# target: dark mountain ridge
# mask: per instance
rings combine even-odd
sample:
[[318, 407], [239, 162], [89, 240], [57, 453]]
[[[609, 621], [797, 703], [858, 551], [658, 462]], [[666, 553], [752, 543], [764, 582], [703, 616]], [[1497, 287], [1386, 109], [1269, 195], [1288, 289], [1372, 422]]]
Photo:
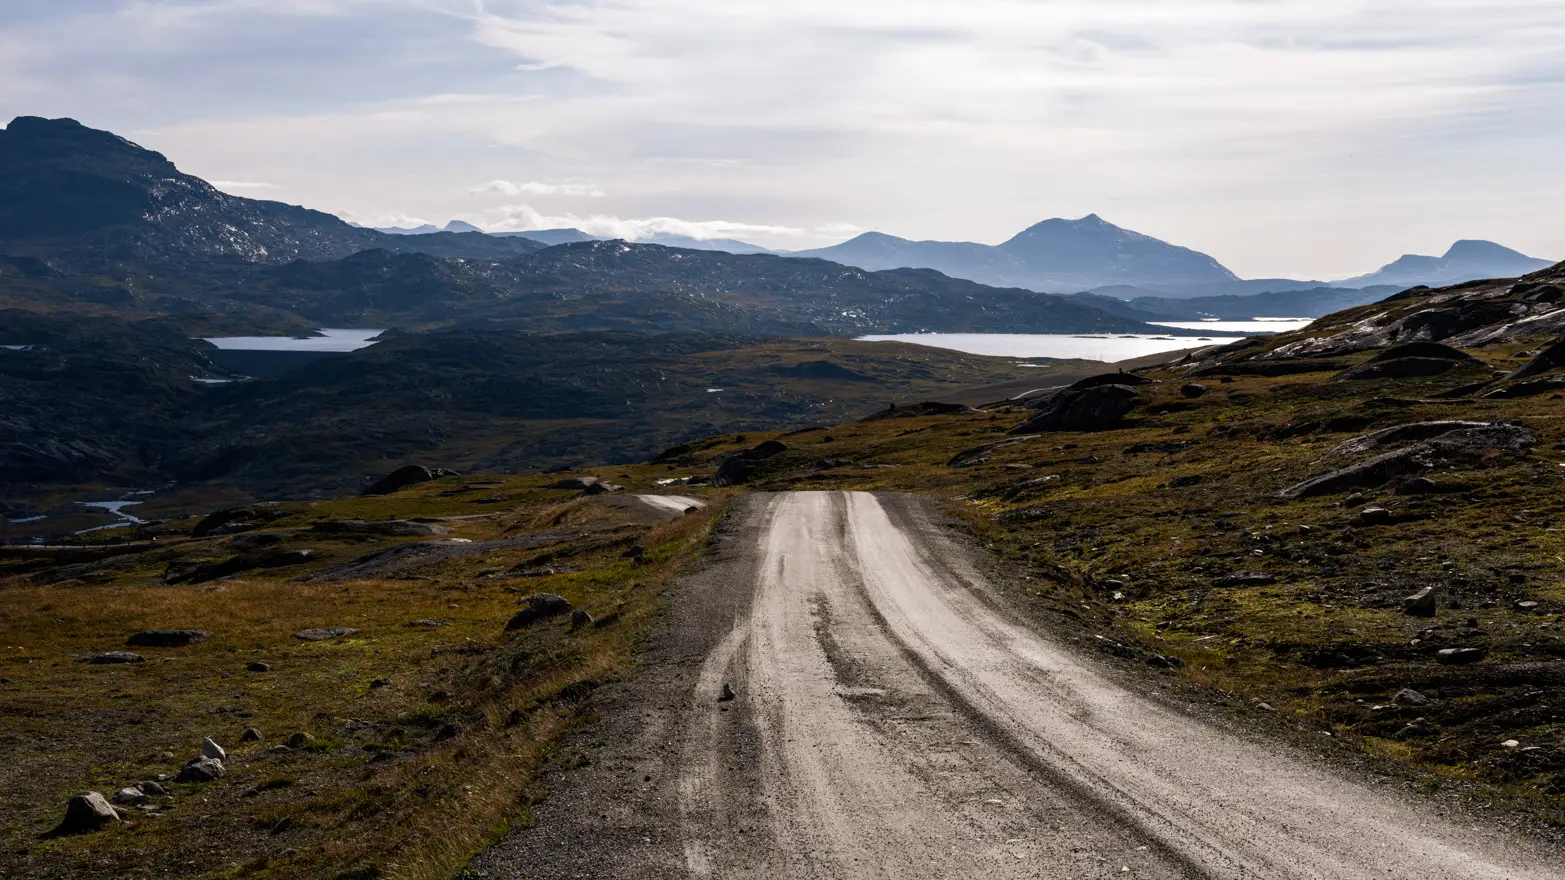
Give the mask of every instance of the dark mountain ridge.
[[56, 263], [81, 269], [120, 263], [141, 263], [176, 268], [207, 262], [267, 263], [341, 258], [374, 247], [458, 257], [519, 256], [542, 248], [527, 239], [496, 239], [477, 233], [443, 233], [427, 236], [393, 236], [353, 226], [332, 215], [278, 202], [249, 199], [224, 193], [199, 178], [182, 173], [166, 157], [113, 134], [88, 128], [73, 120], [20, 117], [0, 132], [0, 253], [48, 257]]

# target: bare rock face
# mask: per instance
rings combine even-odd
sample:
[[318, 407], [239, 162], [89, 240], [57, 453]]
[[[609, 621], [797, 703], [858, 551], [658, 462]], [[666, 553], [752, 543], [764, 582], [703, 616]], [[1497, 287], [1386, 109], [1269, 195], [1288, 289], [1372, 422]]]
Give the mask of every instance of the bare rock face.
[[48, 836], [55, 837], [94, 832], [109, 826], [119, 824], [121, 820], [119, 814], [101, 793], [90, 791], [71, 798], [68, 802], [65, 816], [59, 825], [50, 832]]

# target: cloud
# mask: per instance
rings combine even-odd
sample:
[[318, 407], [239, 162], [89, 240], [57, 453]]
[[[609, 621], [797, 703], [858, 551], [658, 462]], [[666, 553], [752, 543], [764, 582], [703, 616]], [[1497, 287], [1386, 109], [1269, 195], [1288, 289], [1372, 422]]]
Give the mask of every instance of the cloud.
[[709, 221], [692, 221], [668, 217], [629, 219], [606, 215], [579, 216], [574, 214], [548, 215], [527, 205], [509, 205], [487, 212], [476, 224], [491, 232], [522, 231], [561, 228], [575, 228], [594, 236], [638, 241], [658, 235], [677, 235], [702, 240], [756, 236], [798, 236], [806, 234], [805, 230], [790, 227], [719, 220]]
[[[288, 182], [290, 197], [323, 208], [447, 217], [474, 211], [476, 197], [527, 207], [551, 225], [601, 225], [605, 235], [674, 223], [709, 236], [747, 235], [788, 247], [874, 228], [908, 237], [998, 241], [1042, 218], [1111, 211], [1113, 221], [1211, 253], [1244, 275], [1313, 277], [1369, 271], [1401, 252], [1443, 250], [1454, 238], [1487, 237], [1545, 256], [1565, 256], [1554, 207], [1565, 198], [1557, 155], [1565, 127], [1565, 8], [1558, 0], [842, 0], [249, 0], [23, 0], [0, 4], [0, 110], [73, 116], [130, 135], [193, 171]], [[557, 198], [594, 198], [594, 211], [558, 216]], [[684, 221], [681, 217], [747, 217], [755, 223]], [[530, 222], [492, 211], [495, 222]]]
[[519, 183], [503, 180], [494, 180], [471, 189], [470, 194], [498, 194], [512, 197], [522, 195], [547, 196], [562, 196], [602, 198], [607, 195], [605, 191], [594, 184], [577, 182], [558, 183], [526, 182]]

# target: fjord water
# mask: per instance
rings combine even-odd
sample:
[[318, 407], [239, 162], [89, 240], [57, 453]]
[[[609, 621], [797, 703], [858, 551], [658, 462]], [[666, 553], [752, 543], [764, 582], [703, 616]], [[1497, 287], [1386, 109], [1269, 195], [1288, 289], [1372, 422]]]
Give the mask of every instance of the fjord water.
[[1154, 325], [1189, 330], [1209, 330], [1212, 336], [1176, 336], [1087, 334], [1019, 334], [931, 333], [863, 336], [864, 341], [899, 341], [987, 356], [1097, 360], [1111, 363], [1166, 352], [1232, 343], [1249, 335], [1284, 332], [1309, 325], [1310, 319], [1258, 318], [1249, 322], [1181, 322]]

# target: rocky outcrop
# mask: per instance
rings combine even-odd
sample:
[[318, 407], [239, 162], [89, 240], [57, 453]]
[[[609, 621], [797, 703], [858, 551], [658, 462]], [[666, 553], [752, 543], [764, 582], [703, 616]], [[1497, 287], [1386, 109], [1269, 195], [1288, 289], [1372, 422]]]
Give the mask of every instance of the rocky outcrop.
[[288, 512], [278, 503], [261, 503], [217, 511], [208, 515], [198, 522], [191, 532], [192, 536], [198, 538], [216, 535], [232, 534], [258, 528], [287, 516]]
[[1033, 434], [1058, 431], [1075, 432], [1101, 431], [1118, 427], [1129, 412], [1142, 402], [1141, 395], [1131, 386], [1117, 384], [1091, 385], [1083, 389], [1068, 388], [1050, 395], [1040, 401], [1038, 414], [1012, 429], [1010, 434]]
[[461, 476], [458, 472], [440, 468], [434, 468], [418, 465], [409, 465], [397, 469], [374, 483], [362, 492], [367, 496], [375, 496], [391, 494], [411, 486], [450, 476]]
[[744, 484], [752, 478], [755, 464], [778, 455], [788, 450], [788, 445], [776, 440], [769, 440], [757, 446], [727, 456], [719, 461], [717, 470], [712, 479], [713, 486], [728, 486]]
[[354, 519], [317, 523], [311, 527], [311, 531], [324, 534], [337, 535], [371, 535], [395, 537], [419, 537], [438, 536], [450, 534], [453, 530], [449, 527], [431, 523], [418, 522], [409, 520], [367, 521]]
[[1486, 452], [1495, 451], [1516, 454], [1535, 444], [1536, 438], [1530, 430], [1519, 425], [1449, 422], [1445, 423], [1424, 423], [1391, 429], [1343, 444], [1337, 448], [1372, 449], [1390, 442], [1387, 438], [1397, 436], [1394, 432], [1406, 430], [1405, 436], [1425, 435], [1430, 438], [1406, 447], [1379, 454], [1367, 460], [1305, 480], [1282, 491], [1279, 496], [1285, 498], [1301, 498], [1335, 493], [1357, 488], [1381, 485], [1396, 478], [1419, 474], [1434, 468], [1443, 462], [1468, 458]]
[[184, 647], [204, 642], [210, 638], [210, 632], [191, 629], [166, 629], [137, 632], [128, 638], [126, 644], [133, 647]]

